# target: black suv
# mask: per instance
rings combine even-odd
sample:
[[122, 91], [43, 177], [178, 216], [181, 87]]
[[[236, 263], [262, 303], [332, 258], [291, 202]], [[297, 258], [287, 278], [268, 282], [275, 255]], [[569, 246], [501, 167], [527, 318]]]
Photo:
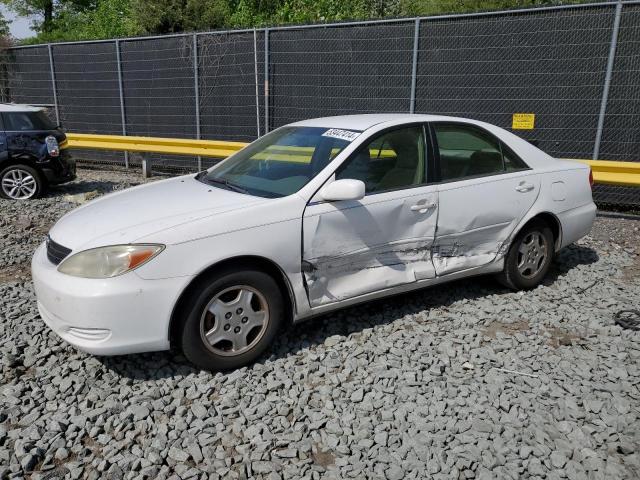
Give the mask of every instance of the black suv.
[[35, 198], [43, 194], [48, 186], [67, 182], [75, 178], [76, 172], [75, 162], [68, 153], [66, 136], [59, 126], [55, 126], [49, 119], [42, 108], [26, 105], [0, 104], [0, 196], [10, 199], [21, 200]]

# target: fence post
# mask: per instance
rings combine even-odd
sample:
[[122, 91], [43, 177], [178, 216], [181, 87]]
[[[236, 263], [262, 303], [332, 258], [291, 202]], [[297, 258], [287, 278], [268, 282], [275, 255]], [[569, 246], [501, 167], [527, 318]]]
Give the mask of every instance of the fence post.
[[57, 125], [60, 125], [60, 119], [58, 102], [57, 95], [57, 91], [55, 73], [53, 59], [52, 48], [51, 44], [47, 44], [50, 67], [50, 73], [52, 88], [56, 120]]
[[[192, 37], [193, 45], [193, 57], [194, 79], [195, 112], [196, 128], [196, 137], [199, 141], [201, 138], [200, 112], [199, 91], [199, 73], [198, 58], [197, 35], [195, 32]], [[199, 154], [197, 157], [198, 171], [202, 171], [202, 158]]]
[[418, 59], [419, 39], [420, 19], [416, 17], [415, 21], [413, 50], [412, 65], [411, 90], [410, 93], [410, 113], [413, 114], [415, 110], [416, 79], [417, 75], [417, 63]]
[[265, 134], [269, 132], [269, 29], [265, 27], [265, 36], [264, 43], [265, 45], [264, 49], [265, 53], [264, 60], [264, 84], [265, 118], [265, 123], [264, 130]]
[[257, 42], [257, 32], [255, 28], [253, 31], [254, 63], [255, 89], [256, 120], [257, 137], [260, 137], [260, 120], [259, 97], [258, 70]]
[[611, 80], [615, 58], [622, 9], [623, 5], [621, 0], [617, 1], [612, 33], [609, 52], [606, 68], [605, 78], [599, 114], [595, 141], [593, 155], [592, 159], [597, 160], [600, 152], [600, 148], [609, 93]]
[[[123, 88], [123, 81], [121, 63], [120, 44], [120, 40], [116, 39], [115, 41], [116, 55], [117, 64], [118, 82], [119, 89], [120, 109], [121, 113], [122, 135], [127, 136], [126, 121]], [[128, 151], [124, 151], [125, 164], [125, 168], [129, 168], [129, 155]]]

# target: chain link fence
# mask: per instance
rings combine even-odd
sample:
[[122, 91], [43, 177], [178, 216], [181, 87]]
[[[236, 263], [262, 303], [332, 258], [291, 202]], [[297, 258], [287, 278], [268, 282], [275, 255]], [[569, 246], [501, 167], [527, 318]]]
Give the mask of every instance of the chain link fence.
[[[72, 132], [250, 141], [272, 129], [297, 120], [319, 116], [380, 112], [436, 113], [480, 119], [510, 129], [513, 113], [535, 113], [535, 129], [514, 131], [555, 157], [640, 161], [640, 0], [629, 0], [420, 18], [269, 28], [18, 47], [10, 49], [0, 71], [0, 93], [5, 100], [51, 106], [52, 115]], [[600, 187], [594, 193], [600, 202], [640, 205], [640, 189]], [[126, 165], [139, 163], [141, 155], [118, 152], [78, 151], [76, 156], [88, 161]], [[213, 160], [149, 154], [155, 165], [192, 170], [210, 165]]]

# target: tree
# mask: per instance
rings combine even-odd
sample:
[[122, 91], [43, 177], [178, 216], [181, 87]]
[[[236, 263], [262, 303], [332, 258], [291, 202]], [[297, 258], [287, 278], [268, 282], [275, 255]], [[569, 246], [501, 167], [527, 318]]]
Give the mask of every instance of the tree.
[[138, 35], [141, 31], [131, 10], [131, 0], [56, 0], [52, 3], [53, 7], [53, 15], [49, 23], [45, 25], [46, 21], [43, 11], [33, 8], [34, 0], [0, 0], [0, 3], [6, 3], [19, 13], [24, 14], [28, 11], [41, 13], [35, 18], [34, 25], [37, 35], [22, 42], [28, 44], [72, 40], [86, 40]]
[[[465, 13], [479, 11], [485, 11], [523, 7], [529, 7], [553, 3], [552, 0], [483, 0], [482, 2], [475, 0], [435, 0], [431, 1], [417, 0], [400, 0], [399, 5], [399, 9], [402, 16], [410, 16], [433, 15], [449, 13]], [[577, 3], [582, 0], [565, 0], [557, 3]]]
[[229, 0], [133, 0], [133, 10], [140, 26], [145, 33], [160, 34], [173, 33], [185, 31], [215, 29], [226, 26], [230, 15], [232, 5]]
[[538, 5], [558, 1], [565, 3], [574, 3], [581, 0], [443, 0], [0, 0], [20, 15], [34, 17], [34, 28], [37, 33], [36, 37], [28, 39], [24, 43], [37, 43], [67, 40], [84, 40], [150, 34], [166, 34], [187, 31], [203, 31], [221, 28], [251, 28], [272, 25], [372, 19], [391, 17], [415, 16], [499, 9]]
[[130, 0], [100, 0], [95, 7], [83, 9], [79, 11], [75, 8], [66, 8], [60, 11], [52, 29], [45, 35], [40, 35], [38, 39], [50, 41], [69, 40], [84, 40], [110, 38], [136, 35], [141, 32], [132, 13]]
[[[0, 39], [4, 39], [8, 38], [10, 34], [9, 25], [9, 20], [5, 19], [1, 11], [0, 13]], [[1, 49], [1, 44], [0, 47]]]
[[66, 9], [71, 9], [80, 12], [95, 7], [99, 0], [0, 0], [0, 3], [4, 3], [12, 10], [21, 16], [34, 17], [33, 28], [39, 32], [49, 32], [53, 30], [56, 15], [60, 12]]

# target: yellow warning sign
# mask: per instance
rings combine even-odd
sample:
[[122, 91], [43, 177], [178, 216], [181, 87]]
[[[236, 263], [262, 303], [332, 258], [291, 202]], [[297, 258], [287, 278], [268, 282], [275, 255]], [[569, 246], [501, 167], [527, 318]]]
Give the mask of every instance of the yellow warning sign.
[[534, 129], [535, 118], [535, 114], [531, 113], [514, 113], [512, 120], [512, 130], [530, 130]]

